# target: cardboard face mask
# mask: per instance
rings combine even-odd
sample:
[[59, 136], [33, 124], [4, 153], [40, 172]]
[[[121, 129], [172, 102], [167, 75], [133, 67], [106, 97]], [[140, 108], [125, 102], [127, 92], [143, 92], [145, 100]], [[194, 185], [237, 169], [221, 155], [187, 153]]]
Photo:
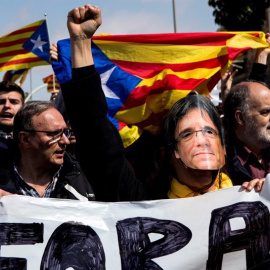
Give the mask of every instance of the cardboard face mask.
[[176, 128], [176, 132], [175, 137], [177, 140], [177, 148], [175, 151], [175, 157], [183, 162], [185, 166], [193, 169], [204, 170], [215, 170], [219, 169], [223, 167], [225, 163], [225, 149], [222, 145], [220, 137], [218, 130], [213, 123], [206, 111], [202, 111], [197, 108], [193, 109], [181, 119], [179, 121]]

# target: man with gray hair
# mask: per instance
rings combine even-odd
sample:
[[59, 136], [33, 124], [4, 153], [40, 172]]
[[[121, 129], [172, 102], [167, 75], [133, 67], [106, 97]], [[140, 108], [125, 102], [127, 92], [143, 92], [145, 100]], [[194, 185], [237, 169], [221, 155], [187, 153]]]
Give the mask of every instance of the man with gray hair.
[[69, 138], [71, 133], [64, 120], [62, 115], [56, 108], [54, 102], [44, 101], [32, 101], [26, 103], [17, 113], [14, 120], [13, 131], [13, 139], [18, 152], [14, 161], [14, 166], [11, 168], [9, 177], [0, 179], [0, 196], [7, 195], [7, 191], [11, 193], [35, 197], [75, 199], [83, 201], [94, 200], [92, 188], [88, 180], [84, 174], [75, 158], [70, 155], [66, 152], [66, 148], [70, 143]]
[[251, 80], [239, 83], [232, 87], [224, 102], [223, 107], [227, 138], [226, 143], [227, 158], [226, 163], [227, 168], [234, 185], [240, 185], [244, 182], [254, 179], [263, 179], [270, 171], [270, 90], [267, 85], [261, 82]]

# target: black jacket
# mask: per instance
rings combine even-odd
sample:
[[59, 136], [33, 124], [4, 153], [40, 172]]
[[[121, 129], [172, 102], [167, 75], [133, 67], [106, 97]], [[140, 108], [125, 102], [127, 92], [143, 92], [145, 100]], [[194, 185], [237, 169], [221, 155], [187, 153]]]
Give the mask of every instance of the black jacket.
[[146, 198], [145, 189], [141, 181], [136, 178], [132, 169], [125, 158], [125, 150], [119, 132], [107, 117], [108, 108], [105, 96], [102, 89], [100, 77], [96, 71], [94, 66], [90, 66], [72, 70], [73, 74], [73, 78], [71, 81], [61, 84], [62, 92], [68, 117], [76, 138], [76, 156], [86, 175], [90, 180], [97, 200], [100, 201], [127, 201], [142, 200]]
[[236, 150], [234, 146], [236, 142], [235, 141], [235, 140], [231, 138], [227, 140], [226, 155], [226, 167], [228, 171], [228, 173], [233, 183], [233, 185], [241, 185], [245, 182], [249, 182], [253, 179], [251, 175], [243, 165], [241, 164], [236, 152]]
[[[235, 134], [227, 134], [226, 145], [226, 167], [228, 171], [228, 173], [233, 183], [233, 185], [242, 185], [243, 182], [250, 181], [254, 178], [252, 176], [245, 167], [241, 165], [240, 160], [238, 159], [236, 151], [235, 146], [238, 142], [234, 139]], [[258, 63], [254, 63], [250, 74], [249, 79], [252, 80], [258, 81], [264, 83], [266, 82], [266, 75], [267, 65], [262, 64]]]
[[77, 160], [73, 156], [66, 152], [64, 157], [64, 161], [62, 169], [60, 171], [60, 175], [55, 188], [51, 195], [52, 198], [72, 199], [94, 201], [95, 197], [91, 186], [87, 178], [81, 168]]
[[[54, 190], [51, 194], [51, 198], [73, 199], [80, 200], [86, 200], [90, 201], [95, 200], [92, 188], [88, 180], [82, 170], [77, 160], [73, 156], [66, 152], [64, 158], [64, 162], [58, 178], [57, 183]], [[13, 164], [9, 163], [9, 166], [2, 170], [2, 174], [0, 180], [0, 188], [6, 191], [13, 193], [18, 193], [14, 185], [13, 178], [14, 177]]]

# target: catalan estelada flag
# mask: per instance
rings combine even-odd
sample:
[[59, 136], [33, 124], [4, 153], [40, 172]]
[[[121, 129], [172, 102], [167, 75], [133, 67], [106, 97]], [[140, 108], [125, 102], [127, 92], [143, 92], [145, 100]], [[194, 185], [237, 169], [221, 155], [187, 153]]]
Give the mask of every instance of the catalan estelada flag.
[[3, 81], [8, 81], [14, 83], [16, 83], [17, 80], [19, 80], [19, 82], [17, 82], [18, 85], [21, 86], [25, 80], [28, 73], [28, 69], [21, 69], [19, 70], [14, 70], [6, 71], [3, 77]]
[[[107, 99], [109, 110], [109, 116], [118, 128], [122, 137], [125, 146], [129, 145], [138, 138], [142, 130], [147, 130], [153, 133], [158, 132], [161, 121], [164, 115], [178, 99], [185, 97], [189, 92], [195, 90], [202, 95], [208, 95], [221, 78], [232, 61], [239, 55], [251, 49], [269, 47], [263, 32], [214, 32], [212, 33], [186, 33], [164, 34], [120, 35], [102, 35], [94, 36], [92, 40], [92, 49], [95, 66], [101, 76], [103, 90]], [[59, 61], [52, 64], [59, 83], [65, 82], [71, 78], [70, 41], [66, 39], [58, 42]]]
[[[60, 90], [60, 86], [55, 75], [56, 74], [52, 74], [42, 79], [45, 84], [46, 82], [47, 86], [47, 92], [52, 92], [54, 90], [58, 91]], [[54, 80], [53, 82], [53, 78], [54, 76]]]
[[4, 36], [0, 37], [0, 71], [12, 70], [23, 69], [28, 69], [35, 66], [46, 65], [50, 64], [49, 61], [49, 48], [50, 46], [48, 34], [46, 20], [41, 20], [36, 22], [19, 29], [11, 33]]

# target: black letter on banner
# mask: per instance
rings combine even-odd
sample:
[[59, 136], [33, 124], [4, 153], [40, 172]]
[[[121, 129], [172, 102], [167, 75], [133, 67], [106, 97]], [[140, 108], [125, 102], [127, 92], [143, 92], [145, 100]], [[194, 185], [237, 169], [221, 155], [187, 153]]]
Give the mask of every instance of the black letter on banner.
[[[24, 223], [0, 223], [0, 246], [7, 245], [33, 245], [37, 243], [43, 243], [43, 231], [44, 227], [43, 224], [34, 223], [30, 224]], [[12, 258], [0, 257], [0, 270], [11, 270], [20, 269], [24, 270], [27, 269], [27, 260], [24, 258]]]
[[[222, 267], [223, 254], [236, 251], [246, 250], [246, 259], [247, 269], [268, 269], [269, 261], [270, 240], [269, 233], [270, 228], [269, 219], [270, 217], [268, 209], [262, 202], [259, 201], [255, 202], [242, 202], [213, 210], [209, 230], [209, 255], [207, 263], [207, 270], [221, 269]], [[237, 217], [241, 217], [245, 220], [246, 228], [232, 231], [230, 225], [229, 220]]]
[[42, 261], [40, 269], [46, 270], [51, 269], [67, 269], [70, 267], [76, 269], [84, 269], [101, 270], [105, 269], [105, 256], [102, 244], [99, 237], [93, 229], [89, 226], [76, 223], [63, 223], [54, 231], [49, 240], [43, 255]]
[[[152, 218], [143, 218], [139, 217], [122, 220], [116, 223], [121, 259], [122, 269], [126, 270], [147, 269], [163, 269], [153, 261], [151, 259], [167, 255], [175, 252], [181, 249], [188, 244], [192, 236], [190, 229], [178, 222], [169, 220], [160, 220]], [[151, 242], [148, 235], [151, 233], [156, 233], [164, 235], [161, 239]]]

